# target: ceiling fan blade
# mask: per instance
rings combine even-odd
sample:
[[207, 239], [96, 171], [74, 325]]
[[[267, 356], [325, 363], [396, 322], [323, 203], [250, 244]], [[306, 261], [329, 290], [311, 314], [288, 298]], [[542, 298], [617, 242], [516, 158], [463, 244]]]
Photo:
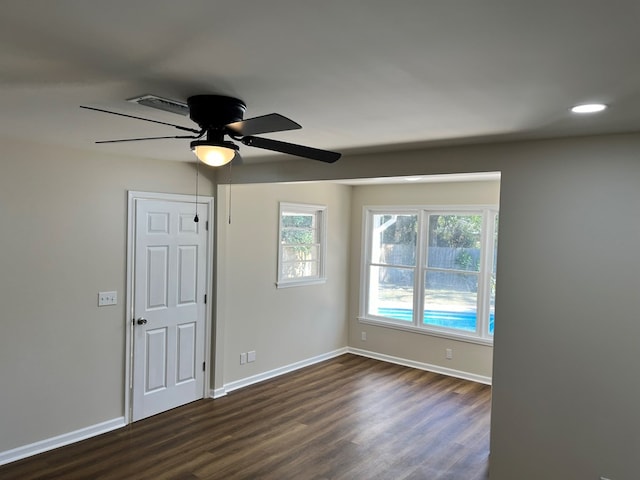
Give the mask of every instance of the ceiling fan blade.
[[292, 130], [303, 128], [299, 124], [288, 118], [276, 113], [265, 115], [227, 124], [226, 128], [230, 130], [234, 134], [243, 136]]
[[270, 139], [249, 136], [241, 138], [241, 142], [246, 145], [269, 150], [302, 157], [329, 163], [334, 163], [341, 157], [341, 153], [318, 149], [314, 148]]
[[178, 129], [195, 133], [200, 133], [200, 131], [192, 128], [185, 127], [178, 125], [160, 121], [145, 118], [111, 111], [97, 108], [93, 107], [84, 106], [80, 106], [80, 108], [111, 114], [134, 119], [141, 120], [153, 123], [171, 126]]
[[95, 144], [112, 143], [117, 143], [128, 142], [149, 140], [166, 139], [197, 139], [202, 137], [200, 136], [161, 136], [159, 137], [147, 137], [137, 138], [121, 139], [100, 141], [96, 141]]

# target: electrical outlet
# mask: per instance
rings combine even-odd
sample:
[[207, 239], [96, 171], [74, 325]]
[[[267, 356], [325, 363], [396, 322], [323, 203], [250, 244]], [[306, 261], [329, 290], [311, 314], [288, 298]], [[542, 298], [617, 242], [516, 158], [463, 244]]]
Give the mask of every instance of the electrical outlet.
[[451, 360], [453, 357], [453, 351], [451, 348], [447, 348], [445, 351], [445, 358], [449, 360]]
[[98, 306], [102, 306], [117, 305], [117, 291], [111, 291], [109, 292], [98, 292]]
[[254, 362], [256, 359], [256, 351], [249, 351], [247, 355], [247, 361], [250, 362]]
[[361, 339], [362, 341], [366, 341], [367, 339], [367, 333], [364, 331], [362, 331], [361, 334]]
[[247, 363], [247, 354], [245, 353], [241, 353], [240, 356], [240, 364], [243, 365]]

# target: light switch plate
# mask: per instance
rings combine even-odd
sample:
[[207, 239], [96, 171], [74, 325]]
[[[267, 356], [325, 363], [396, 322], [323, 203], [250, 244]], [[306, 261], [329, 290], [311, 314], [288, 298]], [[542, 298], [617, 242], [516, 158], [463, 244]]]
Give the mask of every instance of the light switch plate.
[[98, 306], [102, 306], [117, 305], [117, 291], [111, 291], [109, 292], [99, 292], [98, 297]]

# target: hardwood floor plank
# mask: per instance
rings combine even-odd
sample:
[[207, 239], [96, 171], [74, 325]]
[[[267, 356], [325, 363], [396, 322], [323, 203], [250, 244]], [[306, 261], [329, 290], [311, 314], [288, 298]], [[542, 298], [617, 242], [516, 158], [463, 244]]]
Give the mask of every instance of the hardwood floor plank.
[[10, 480], [79, 479], [120, 480], [124, 479], [219, 480], [330, 480], [443, 480], [483, 480], [488, 478], [489, 427], [491, 390], [489, 386], [347, 354], [237, 391], [215, 400], [205, 399], [138, 422], [116, 431], [0, 467], [0, 478]]

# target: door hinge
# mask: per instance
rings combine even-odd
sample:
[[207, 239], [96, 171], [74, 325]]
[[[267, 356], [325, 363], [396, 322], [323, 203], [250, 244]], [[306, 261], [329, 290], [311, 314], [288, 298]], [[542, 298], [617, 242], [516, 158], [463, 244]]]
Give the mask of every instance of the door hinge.
[[204, 370], [205, 372], [206, 362], [203, 362], [202, 368], [203, 372]]
[[207, 294], [205, 294], [204, 297], [204, 304], [207, 304]]
[[205, 228], [207, 232], [209, 229], [209, 221], [206, 221], [205, 224]]

